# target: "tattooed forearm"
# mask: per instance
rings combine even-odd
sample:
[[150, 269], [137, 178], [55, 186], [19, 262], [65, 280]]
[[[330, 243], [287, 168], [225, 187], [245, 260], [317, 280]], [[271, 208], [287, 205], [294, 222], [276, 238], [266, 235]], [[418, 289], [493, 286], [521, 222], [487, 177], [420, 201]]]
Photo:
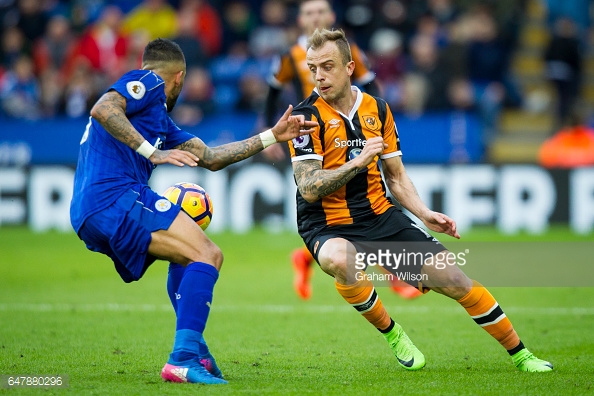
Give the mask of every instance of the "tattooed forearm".
[[192, 139], [185, 142], [175, 147], [175, 149], [177, 149], [192, 152], [195, 154], [199, 148], [200, 144], [205, 145], [197, 138], [192, 138]]
[[126, 102], [124, 97], [114, 91], [110, 91], [102, 96], [95, 105], [91, 111], [91, 115], [113, 136], [117, 139], [133, 149], [137, 149], [145, 139], [142, 136], [132, 125], [125, 114]]
[[257, 135], [241, 141], [230, 143], [212, 148], [207, 146], [199, 139], [192, 139], [176, 147], [178, 149], [192, 152], [200, 158], [199, 165], [213, 171], [219, 170], [231, 164], [248, 158], [263, 150], [263, 146], [260, 137]]
[[263, 146], [260, 137], [257, 135], [241, 141], [235, 142], [212, 148], [206, 148], [204, 155], [204, 159], [206, 163], [211, 165], [211, 169], [216, 170], [221, 169], [229, 165], [248, 158], [263, 150]]
[[297, 161], [293, 163], [294, 172], [299, 191], [305, 200], [311, 203], [331, 194], [347, 184], [357, 173], [359, 168], [348, 162], [337, 169], [333, 170], [323, 170], [321, 161], [311, 160], [305, 160], [303, 161]]

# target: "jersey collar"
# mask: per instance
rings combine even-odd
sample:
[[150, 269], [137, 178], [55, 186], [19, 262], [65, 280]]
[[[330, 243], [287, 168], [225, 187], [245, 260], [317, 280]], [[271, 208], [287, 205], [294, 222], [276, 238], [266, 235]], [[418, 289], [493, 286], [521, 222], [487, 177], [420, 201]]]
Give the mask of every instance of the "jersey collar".
[[[333, 109], [334, 111], [338, 113], [345, 118], [348, 119], [351, 126], [353, 130], [354, 128], [352, 121], [360, 106], [363, 99], [363, 94], [360, 89], [356, 86], [351, 86], [351, 91], [355, 91], [357, 94], [356, 100], [353, 107], [350, 111], [348, 116], [337, 110]], [[314, 87], [314, 91], [323, 101], [323, 99], [319, 93], [318, 89]]]
[[357, 94], [356, 100], [349, 114], [348, 119], [352, 120], [359, 108], [363, 99], [363, 95], [360, 89], [356, 86], [351, 86], [351, 90], [356, 92]]
[[[348, 116], [339, 111], [335, 109], [334, 110], [338, 113], [345, 117], [345, 118], [352, 119], [360, 106], [361, 103], [363, 98], [363, 95], [360, 89], [356, 86], [351, 86], [351, 91], [355, 91], [357, 94], [356, 100]], [[316, 86], [313, 91], [323, 100]]]

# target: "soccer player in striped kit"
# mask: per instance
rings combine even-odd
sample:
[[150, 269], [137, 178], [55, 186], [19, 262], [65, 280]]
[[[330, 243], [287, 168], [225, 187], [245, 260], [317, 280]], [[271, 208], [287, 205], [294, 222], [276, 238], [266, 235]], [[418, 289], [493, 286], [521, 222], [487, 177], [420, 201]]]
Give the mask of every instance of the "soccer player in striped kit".
[[[272, 125], [276, 113], [279, 96], [286, 85], [291, 84], [299, 101], [303, 100], [309, 96], [315, 87], [315, 83], [308, 68], [306, 60], [306, 49], [307, 38], [313, 33], [316, 28], [330, 28], [336, 23], [336, 17], [329, 0], [302, 0], [299, 4], [298, 24], [303, 33], [295, 44], [274, 61], [271, 74], [268, 80], [269, 86], [269, 91], [266, 102], [264, 118], [267, 125]], [[311, 278], [313, 271], [314, 259], [307, 248], [302, 247], [294, 250], [292, 254], [292, 263], [295, 274], [293, 283], [297, 295], [304, 299], [309, 299], [312, 293], [311, 284]], [[364, 91], [375, 96], [380, 94], [375, 78], [375, 74], [370, 70], [365, 54], [356, 44], [351, 44], [351, 55], [356, 67], [351, 77], [354, 83], [363, 88]], [[391, 289], [401, 296], [410, 299], [422, 295], [417, 290], [394, 277], [391, 281]], [[284, 156], [280, 144], [267, 149], [268, 156], [279, 159]]]
[[[425, 357], [408, 337], [401, 326], [392, 319], [384, 307], [372, 283], [352, 261], [361, 251], [360, 242], [417, 244], [419, 252], [429, 258], [420, 265], [408, 266], [412, 280], [424, 275], [427, 281], [412, 283], [424, 292], [431, 290], [456, 300], [478, 325], [482, 327], [506, 349], [516, 367], [521, 371], [536, 372], [552, 371], [552, 364], [537, 358], [524, 346], [510, 321], [489, 291], [479, 283], [468, 278], [457, 265], [440, 265], [448, 252], [440, 242], [422, 229], [393, 205], [386, 195], [386, 186], [400, 204], [420, 219], [429, 229], [459, 238], [454, 220], [443, 214], [430, 210], [420, 199], [403, 166], [397, 129], [389, 107], [384, 100], [361, 92], [357, 87], [351, 86], [350, 78], [355, 68], [344, 32], [319, 29], [308, 39], [307, 64], [317, 84], [314, 92], [294, 109], [294, 114], [303, 114], [307, 120], [316, 121], [319, 125], [312, 134], [294, 139], [289, 144], [297, 188], [297, 208], [298, 230], [308, 248], [325, 272], [334, 278], [336, 288], [340, 295], [382, 333], [401, 366], [408, 370], [418, 370], [425, 366]], [[380, 172], [380, 159], [385, 181]]]

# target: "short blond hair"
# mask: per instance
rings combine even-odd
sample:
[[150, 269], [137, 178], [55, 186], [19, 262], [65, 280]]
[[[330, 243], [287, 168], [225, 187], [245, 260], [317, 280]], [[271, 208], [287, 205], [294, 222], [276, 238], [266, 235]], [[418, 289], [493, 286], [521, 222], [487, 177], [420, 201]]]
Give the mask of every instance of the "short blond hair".
[[334, 42], [339, 50], [343, 61], [343, 65], [346, 65], [347, 63], [352, 61], [352, 57], [349, 43], [343, 30], [342, 29], [334, 30], [323, 29], [317, 28], [307, 42], [308, 49], [317, 50], [324, 46], [324, 44], [330, 41]]

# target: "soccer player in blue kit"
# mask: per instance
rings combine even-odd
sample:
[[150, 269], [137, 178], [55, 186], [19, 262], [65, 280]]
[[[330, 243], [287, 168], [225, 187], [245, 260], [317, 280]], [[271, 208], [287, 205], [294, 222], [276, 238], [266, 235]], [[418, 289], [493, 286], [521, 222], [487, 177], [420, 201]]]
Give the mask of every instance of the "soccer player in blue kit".
[[90, 250], [105, 254], [113, 260], [116, 270], [125, 282], [138, 281], [157, 258], [170, 261], [167, 290], [177, 316], [175, 340], [172, 352], [160, 375], [167, 381], [215, 384], [226, 383], [202, 335], [211, 307], [214, 286], [218, 278], [223, 259], [222, 252], [180, 208], [149, 188], [148, 181], [155, 165], [168, 163], [180, 166], [200, 166], [214, 171], [252, 156], [273, 143], [286, 141], [311, 132], [317, 123], [304, 120], [304, 116], [291, 116], [291, 105], [274, 127], [248, 139], [211, 148], [198, 138], [178, 128], [166, 113], [174, 107], [183, 86], [186, 69], [185, 58], [179, 46], [168, 39], [156, 39], [148, 44], [143, 53], [142, 70], [133, 70], [123, 75], [95, 104], [81, 142], [71, 207], [71, 221], [74, 229]]

